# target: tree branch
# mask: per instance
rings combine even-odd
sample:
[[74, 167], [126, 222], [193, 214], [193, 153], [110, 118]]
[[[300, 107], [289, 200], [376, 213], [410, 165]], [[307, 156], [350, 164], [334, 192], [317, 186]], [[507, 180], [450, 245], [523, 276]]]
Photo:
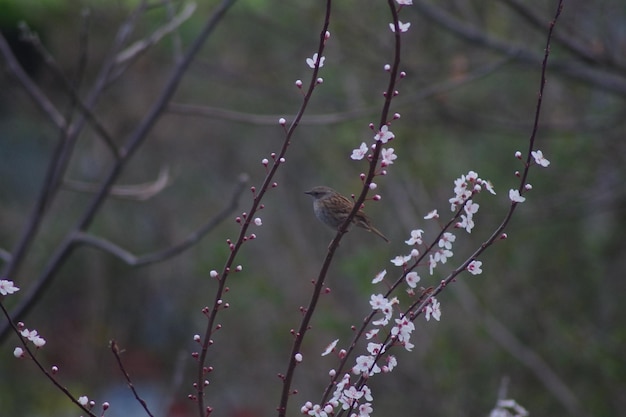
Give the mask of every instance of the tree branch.
[[74, 232], [73, 239], [75, 243], [80, 243], [92, 246], [104, 251], [116, 257], [131, 266], [137, 267], [163, 261], [179, 254], [192, 246], [200, 240], [234, 212], [238, 205], [240, 197], [248, 180], [247, 174], [241, 174], [239, 182], [232, 196], [228, 206], [224, 207], [221, 211], [208, 222], [181, 242], [168, 248], [147, 255], [137, 256], [108, 240], [85, 232], [80, 231]]

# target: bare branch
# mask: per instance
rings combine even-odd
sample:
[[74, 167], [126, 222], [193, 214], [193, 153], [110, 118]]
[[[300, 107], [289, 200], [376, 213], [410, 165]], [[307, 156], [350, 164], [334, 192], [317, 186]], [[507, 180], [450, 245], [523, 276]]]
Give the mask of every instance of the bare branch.
[[[423, 100], [458, 88], [491, 74], [513, 59], [510, 57], [506, 57], [493, 63], [478, 68], [461, 78], [448, 80], [428, 86], [417, 92], [397, 97], [394, 102], [398, 107], [404, 105], [414, 105], [416, 101]], [[178, 103], [171, 103], [168, 107], [168, 112], [188, 116], [195, 116], [234, 121], [256, 125], [276, 125], [278, 119], [285, 115], [263, 115], [239, 112], [230, 110], [207, 106]], [[378, 106], [371, 106], [337, 113], [314, 115], [303, 115], [300, 124], [305, 125], [326, 125], [341, 123], [367, 115], [375, 114], [380, 110]]]
[[[86, 230], [92, 222], [95, 216], [108, 196], [109, 191], [118, 177], [126, 163], [144, 141], [171, 99], [188, 67], [206, 40], [216, 27], [235, 0], [222, 0], [208, 19], [181, 61], [176, 65], [155, 102], [126, 142], [120, 153], [121, 157], [112, 165], [97, 194], [89, 204], [73, 229], [61, 242], [41, 273], [11, 313], [11, 317], [17, 320], [29, 311], [52, 282], [58, 271], [70, 255], [75, 244], [74, 236], [77, 232]], [[91, 93], [86, 102], [89, 107], [95, 103], [96, 98], [106, 85], [108, 78], [110, 66], [105, 64]], [[1, 323], [0, 328], [0, 340], [6, 337], [10, 328], [6, 323]], [[118, 32], [116, 44], [122, 41], [127, 34], [124, 25]], [[80, 126], [73, 126], [71, 134], [76, 134], [80, 130]]]
[[541, 382], [568, 411], [571, 416], [586, 416], [576, 395], [541, 356], [525, 345], [495, 317], [485, 311], [480, 310], [475, 296], [463, 281], [459, 280], [453, 288], [465, 310], [478, 316], [491, 338], [516, 359], [530, 369]]
[[120, 354], [120, 350], [115, 340], [110, 340], [110, 348], [117, 361], [120, 370], [124, 376], [125, 379], [136, 400], [140, 403], [146, 413], [151, 417], [153, 417], [153, 415], [150, 411], [145, 400], [140, 397], [132, 382], [130, 376], [126, 370], [121, 359]]
[[15, 77], [36, 104], [50, 119], [56, 127], [62, 130], [66, 128], [66, 120], [46, 96], [26, 73], [18, 62], [4, 36], [0, 32], [0, 54], [2, 54], [11, 74]]
[[[159, 171], [158, 177], [155, 181], [146, 183], [131, 185], [116, 185], [111, 187], [110, 192], [110, 196], [122, 199], [144, 201], [149, 199], [161, 192], [170, 184], [169, 170], [166, 166]], [[98, 184], [66, 179], [63, 183], [64, 188], [73, 191], [94, 193], [98, 192], [100, 188]]]
[[236, 209], [239, 203], [239, 199], [243, 191], [248, 180], [247, 174], [241, 174], [239, 182], [234, 192], [228, 205], [204, 225], [181, 242], [175, 245], [160, 251], [145, 255], [137, 256], [125, 249], [105, 239], [85, 232], [79, 231], [75, 232], [73, 236], [74, 242], [86, 244], [95, 247], [108, 253], [118, 258], [127, 264], [133, 266], [142, 266], [166, 260], [181, 253], [201, 240], [204, 236], [210, 232], [220, 223], [231, 215]]
[[130, 60], [135, 59], [149, 48], [157, 43], [165, 36], [176, 29], [192, 16], [196, 8], [196, 3], [188, 3], [181, 12], [164, 25], [158, 29], [149, 36], [142, 40], [136, 42], [118, 54], [115, 59], [115, 64], [120, 65]]
[[23, 349], [26, 353], [28, 358], [33, 361], [42, 374], [73, 403], [88, 415], [91, 417], [96, 417], [96, 415], [84, 405], [80, 403], [77, 399], [66, 387], [62, 385], [50, 371], [44, 367], [42, 363], [33, 352], [26, 341], [21, 335], [20, 331], [4, 306], [0, 301], [0, 308], [7, 321], [9, 327], [19, 338]]
[[[540, 64], [543, 59], [543, 55], [532, 51], [523, 46], [506, 42], [496, 38], [479, 29], [456, 18], [442, 9], [427, 2], [419, 1], [412, 5], [430, 20], [438, 24], [447, 30], [463, 39], [499, 52], [525, 63]], [[626, 79], [620, 76], [572, 62], [572, 60], [554, 60], [551, 64], [552, 70], [563, 74], [575, 79], [588, 83], [612, 93], [626, 95]]]
[[[49, 52], [42, 43], [37, 33], [31, 31], [24, 22], [19, 26], [23, 34], [23, 38], [31, 44], [42, 57], [44, 62], [64, 88], [72, 100], [93, 128], [99, 138], [103, 140], [105, 144], [116, 158], [119, 158], [119, 151], [112, 137], [92, 112], [88, 106], [83, 102], [75, 88], [65, 75], [53, 56]], [[86, 42], [86, 30], [84, 29], [81, 34], [81, 50], [84, 51], [80, 54], [79, 72], [83, 72], [80, 68], [84, 68], [86, 55], [86, 49], [84, 45]]]

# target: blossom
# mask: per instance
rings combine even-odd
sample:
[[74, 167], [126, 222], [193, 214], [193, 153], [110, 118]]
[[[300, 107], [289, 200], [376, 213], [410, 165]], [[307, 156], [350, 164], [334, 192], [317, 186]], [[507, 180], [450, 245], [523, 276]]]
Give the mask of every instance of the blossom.
[[[311, 68], [315, 68], [316, 64], [318, 64], [318, 53], [316, 53], [311, 57], [313, 58], [307, 58], [306, 61], [307, 65]], [[319, 63], [318, 67], [320, 68], [323, 67], [325, 59], [324, 55], [319, 59]]]
[[45, 339], [40, 336], [36, 330], [29, 330], [25, 328], [25, 329], [21, 330], [20, 334], [25, 338], [33, 343], [37, 348], [44, 346], [46, 342]]
[[468, 272], [469, 272], [473, 275], [477, 275], [482, 273], [482, 268], [481, 270], [482, 263], [481, 261], [473, 260], [466, 268]]
[[430, 304], [426, 307], [425, 317], [427, 321], [429, 321], [431, 316], [436, 320], [439, 321], [441, 316], [440, 303], [433, 297], [432, 296]]
[[496, 195], [496, 193], [494, 189], [493, 185], [490, 181], [486, 180], [488, 181], [483, 181], [483, 184], [485, 187], [491, 194]]
[[529, 415], [528, 411], [514, 400], [512, 399], [500, 399], [497, 403], [496, 407], [490, 412], [489, 417], [525, 417]]
[[385, 349], [383, 344], [379, 343], [377, 343], [369, 342], [367, 348], [368, 352], [373, 355], [378, 355], [379, 353], [383, 353]]
[[412, 0], [396, 0], [396, 2], [400, 5], [413, 5]]
[[366, 154], [367, 154], [368, 148], [366, 143], [362, 142], [359, 148], [352, 151], [351, 159], [355, 160], [359, 160], [363, 159]]
[[335, 348], [339, 340], [340, 339], [335, 339], [334, 341], [329, 344], [321, 355], [321, 356], [325, 356], [332, 352]]
[[9, 280], [0, 279], [0, 294], [3, 295], [7, 295], [15, 293], [15, 292], [20, 291], [18, 287], [14, 285], [13, 281]]
[[414, 245], [419, 244], [419, 245], [423, 244], [422, 235], [425, 232], [421, 229], [415, 229], [410, 232], [411, 236], [409, 240], [408, 240], [404, 242], [408, 245]]
[[258, 217], [254, 219], [254, 222], [256, 226], [261, 226], [262, 224], [262, 219], [259, 217]]
[[82, 396], [78, 398], [78, 401], [81, 405], [86, 406], [89, 402], [88, 397], [86, 396]]
[[22, 348], [18, 347], [16, 347], [13, 352], [13, 354], [16, 358], [20, 358], [24, 356], [24, 351]]
[[373, 410], [370, 403], [368, 403], [370, 402], [359, 405], [358, 410], [359, 412], [358, 417], [369, 417]]
[[393, 164], [395, 159], [397, 159], [397, 155], [394, 154], [394, 148], [383, 148], [381, 152], [382, 160], [382, 166], [387, 166]]
[[386, 269], [384, 270], [379, 272], [372, 281], [372, 284], [375, 284], [381, 282], [384, 278], [387, 272]]
[[397, 365], [397, 361], [394, 355], [388, 355], [386, 359], [387, 364], [385, 365], [381, 368], [383, 372], [388, 373], [386, 372], [391, 372]]
[[442, 248], [437, 250], [434, 254], [434, 258], [435, 262], [439, 262], [443, 264], [447, 263], [447, 259], [453, 256], [453, 252], [447, 249]]
[[531, 154], [537, 164], [543, 167], [547, 167], [550, 165], [550, 161], [544, 157], [542, 151], [540, 150], [536, 150], [538, 151], [532, 151]]
[[313, 405], [309, 403], [308, 403], [300, 410], [302, 411], [310, 416], [315, 417], [328, 417], [328, 415], [325, 411], [323, 407], [318, 404]]
[[432, 254], [430, 255], [429, 256], [429, 269], [430, 275], [433, 275], [434, 268], [436, 267], [437, 263]]
[[410, 288], [415, 288], [417, 284], [420, 280], [421, 279], [419, 276], [416, 272], [411, 272], [406, 275], [405, 279], [407, 283]]
[[[400, 30], [400, 32], [407, 32], [411, 25], [411, 23], [410, 22], [404, 23], [400, 21], [398, 21], [398, 26]], [[389, 26], [392, 32], [395, 32], [395, 27], [394, 23], [390, 23]]]
[[373, 322], [374, 325], [386, 325], [391, 317], [392, 316], [393, 308], [392, 310], [394, 304], [398, 303], [398, 299], [394, 297], [393, 299], [389, 300], [381, 294], [371, 295], [370, 300], [370, 304], [373, 310], [380, 310], [384, 314], [383, 318]]
[[397, 256], [390, 261], [396, 266], [401, 266], [406, 265], [407, 262], [411, 259], [411, 255], [408, 255], [404, 256]]
[[452, 243], [455, 241], [456, 237], [455, 235], [449, 232], [445, 232], [439, 241], [438, 244], [439, 247], [447, 249], [451, 249], [452, 247]]
[[392, 132], [388, 130], [388, 126], [387, 125], [383, 125], [374, 137], [375, 140], [383, 143], [387, 143], [390, 139], [391, 141], [395, 136]]
[[424, 219], [428, 220], [431, 219], [435, 219], [439, 218], [439, 216], [437, 211], [436, 209], [431, 211], [425, 216], [424, 215]]
[[381, 329], [371, 329], [365, 333], [366, 339], [369, 340], [375, 337], [376, 337], [380, 330]]
[[414, 323], [405, 316], [395, 320], [396, 324], [391, 330], [391, 334], [396, 337], [398, 341], [402, 343], [406, 350], [410, 351], [412, 349], [413, 345], [409, 343], [411, 333], [416, 329]]
[[456, 227], [460, 228], [464, 228], [467, 232], [467, 233], [471, 233], [471, 231], [474, 227], [474, 222], [472, 216], [467, 216], [463, 214], [461, 214], [461, 221], [456, 224]]
[[479, 206], [476, 202], [475, 204], [471, 199], [465, 203], [464, 208], [465, 213], [470, 216], [478, 212]]
[[509, 192], [509, 197], [512, 202], [517, 203], [521, 203], [525, 201], [525, 197], [521, 196], [518, 190], [510, 189]]

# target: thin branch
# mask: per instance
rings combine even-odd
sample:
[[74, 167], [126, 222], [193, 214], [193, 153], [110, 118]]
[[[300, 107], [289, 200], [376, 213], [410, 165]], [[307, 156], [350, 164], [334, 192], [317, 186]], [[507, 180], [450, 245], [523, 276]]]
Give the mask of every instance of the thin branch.
[[[28, 312], [36, 303], [39, 298], [51, 284], [58, 271], [70, 255], [75, 245], [74, 236], [77, 232], [84, 231], [88, 228], [96, 214], [106, 199], [110, 189], [129, 159], [145, 140], [175, 92], [184, 74], [201, 47], [220, 21], [235, 0], [223, 0], [208, 19], [182, 60], [173, 70], [159, 96], [155, 101], [152, 107], [129, 138], [120, 153], [121, 157], [113, 164], [105, 178], [98, 193], [92, 200], [75, 226], [61, 242], [43, 270], [12, 312], [11, 316], [17, 320]], [[92, 106], [99, 94], [105, 86], [107, 81], [108, 68], [106, 63], [90, 96], [86, 101], [87, 106]], [[0, 328], [0, 341], [7, 336], [10, 327], [4, 322]], [[126, 33], [120, 29], [117, 41], [123, 38]], [[80, 131], [80, 126], [76, 126], [70, 134]]]
[[164, 25], [159, 28], [146, 38], [134, 43], [117, 55], [115, 59], [115, 64], [120, 65], [130, 60], [134, 60], [142, 54], [149, 48], [159, 42], [166, 35], [174, 31], [188, 19], [191, 17], [196, 9], [196, 3], [188, 3], [179, 14], [174, 17]]
[[[606, 66], [613, 67], [617, 70], [623, 72], [625, 69], [624, 65], [616, 60], [616, 58], [605, 53], [612, 50], [610, 48], [603, 50], [604, 54], [600, 55], [594, 52], [592, 48], [580, 42], [573, 38], [572, 34], [562, 34], [558, 32], [553, 35], [554, 42], [559, 44], [572, 53], [576, 55], [583, 61], [589, 64], [597, 66]], [[524, 2], [519, 0], [501, 0], [515, 11], [538, 30], [545, 31], [546, 22], [543, 16], [535, 11]]]
[[120, 354], [120, 350], [115, 340], [110, 340], [110, 348], [112, 352], [116, 359], [119, 368], [122, 373], [123, 374], [129, 388], [132, 392], [136, 400], [140, 403], [144, 410], [150, 417], [154, 417], [150, 411], [145, 400], [140, 397], [132, 382], [130, 376], [126, 370], [121, 359]]
[[[488, 48], [512, 57], [521, 62], [536, 64], [541, 63], [543, 59], [542, 55], [531, 51], [526, 47], [509, 43], [493, 37], [481, 30], [456, 18], [439, 7], [424, 1], [418, 1], [412, 5], [429, 19], [462, 39]], [[606, 91], [616, 94], [626, 95], [626, 80], [622, 76], [591, 68], [575, 63], [570, 60], [555, 60], [550, 64], [553, 71], [558, 72], [580, 81], [591, 84]]]
[[14, 76], [34, 102], [49, 118], [56, 127], [62, 130], [66, 128], [66, 122], [63, 116], [46, 96], [26, 73], [18, 62], [4, 36], [0, 32], [0, 53], [4, 58], [10, 73]]
[[480, 311], [476, 298], [464, 282], [458, 281], [454, 287], [454, 290], [466, 311], [480, 317], [481, 322], [493, 340], [497, 343], [511, 355], [533, 372], [537, 378], [552, 395], [560, 402], [570, 415], [583, 417], [587, 415], [582, 411], [580, 402], [574, 393], [542, 357], [524, 344], [504, 325], [494, 316], [485, 311]]
[[[110, 192], [111, 197], [122, 199], [144, 201], [149, 199], [163, 191], [170, 183], [169, 172], [169, 168], [162, 168], [159, 172], [157, 179], [155, 181], [147, 183], [130, 185], [115, 185], [111, 187]], [[63, 187], [68, 190], [72, 191], [94, 193], [99, 191], [99, 184], [66, 179], [63, 183]]]
[[[23, 33], [23, 38], [33, 46], [43, 59], [44, 62], [56, 78], [89, 123], [93, 128], [97, 135], [105, 144], [115, 157], [119, 158], [119, 151], [112, 137], [80, 97], [75, 87], [67, 78], [53, 56], [49, 52], [42, 43], [37, 33], [31, 31], [27, 25], [24, 23], [19, 26]], [[86, 63], [86, 29], [81, 32], [81, 52], [79, 55], [79, 74], [82, 74]], [[88, 14], [83, 15], [88, 16]]]
[[92, 246], [104, 251], [116, 257], [131, 266], [137, 267], [163, 261], [181, 253], [201, 240], [207, 234], [234, 212], [238, 205], [240, 197], [244, 189], [248, 179], [247, 175], [243, 174], [240, 177], [240, 181], [232, 196], [228, 206], [224, 207], [221, 211], [208, 222], [181, 242], [168, 248], [147, 255], [137, 256], [123, 248], [103, 238], [84, 232], [79, 231], [74, 234], [74, 242]]
[[[507, 63], [511, 61], [512, 57], [505, 57], [495, 62], [478, 68], [459, 79], [452, 79], [428, 86], [415, 93], [403, 95], [395, 98], [395, 106], [414, 105], [418, 101], [454, 90], [493, 73]], [[171, 103], [168, 107], [168, 112], [188, 116], [195, 116], [234, 121], [256, 125], [276, 125], [276, 121], [285, 115], [263, 115], [239, 112], [230, 110], [206, 106], [178, 103]], [[374, 114], [380, 110], [378, 106], [370, 106], [337, 113], [314, 115], [306, 115], [302, 117], [300, 124], [305, 125], [328, 125], [341, 123], [364, 116]]]
[[20, 331], [6, 309], [2, 302], [0, 302], [0, 308], [7, 321], [10, 330], [12, 330], [19, 338], [23, 349], [26, 353], [29, 359], [30, 359], [34, 362], [36, 366], [54, 386], [62, 392], [68, 399], [91, 417], [97, 417], [89, 409], [78, 401], [75, 396], [71, 394], [67, 388], [60, 383], [50, 371], [46, 369], [30, 348], [26, 340], [21, 335]]

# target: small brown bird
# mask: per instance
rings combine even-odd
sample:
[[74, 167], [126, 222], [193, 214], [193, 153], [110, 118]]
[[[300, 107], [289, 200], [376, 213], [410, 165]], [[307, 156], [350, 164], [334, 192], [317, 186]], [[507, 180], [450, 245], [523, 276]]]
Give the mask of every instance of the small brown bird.
[[[324, 186], [317, 186], [304, 193], [310, 195], [314, 198], [314, 211], [317, 218], [322, 222], [333, 229], [337, 229], [346, 219], [354, 206], [354, 202], [328, 187]], [[351, 222], [360, 227], [377, 235], [389, 243], [389, 240], [377, 229], [372, 224], [368, 216], [362, 210], [358, 210]]]

